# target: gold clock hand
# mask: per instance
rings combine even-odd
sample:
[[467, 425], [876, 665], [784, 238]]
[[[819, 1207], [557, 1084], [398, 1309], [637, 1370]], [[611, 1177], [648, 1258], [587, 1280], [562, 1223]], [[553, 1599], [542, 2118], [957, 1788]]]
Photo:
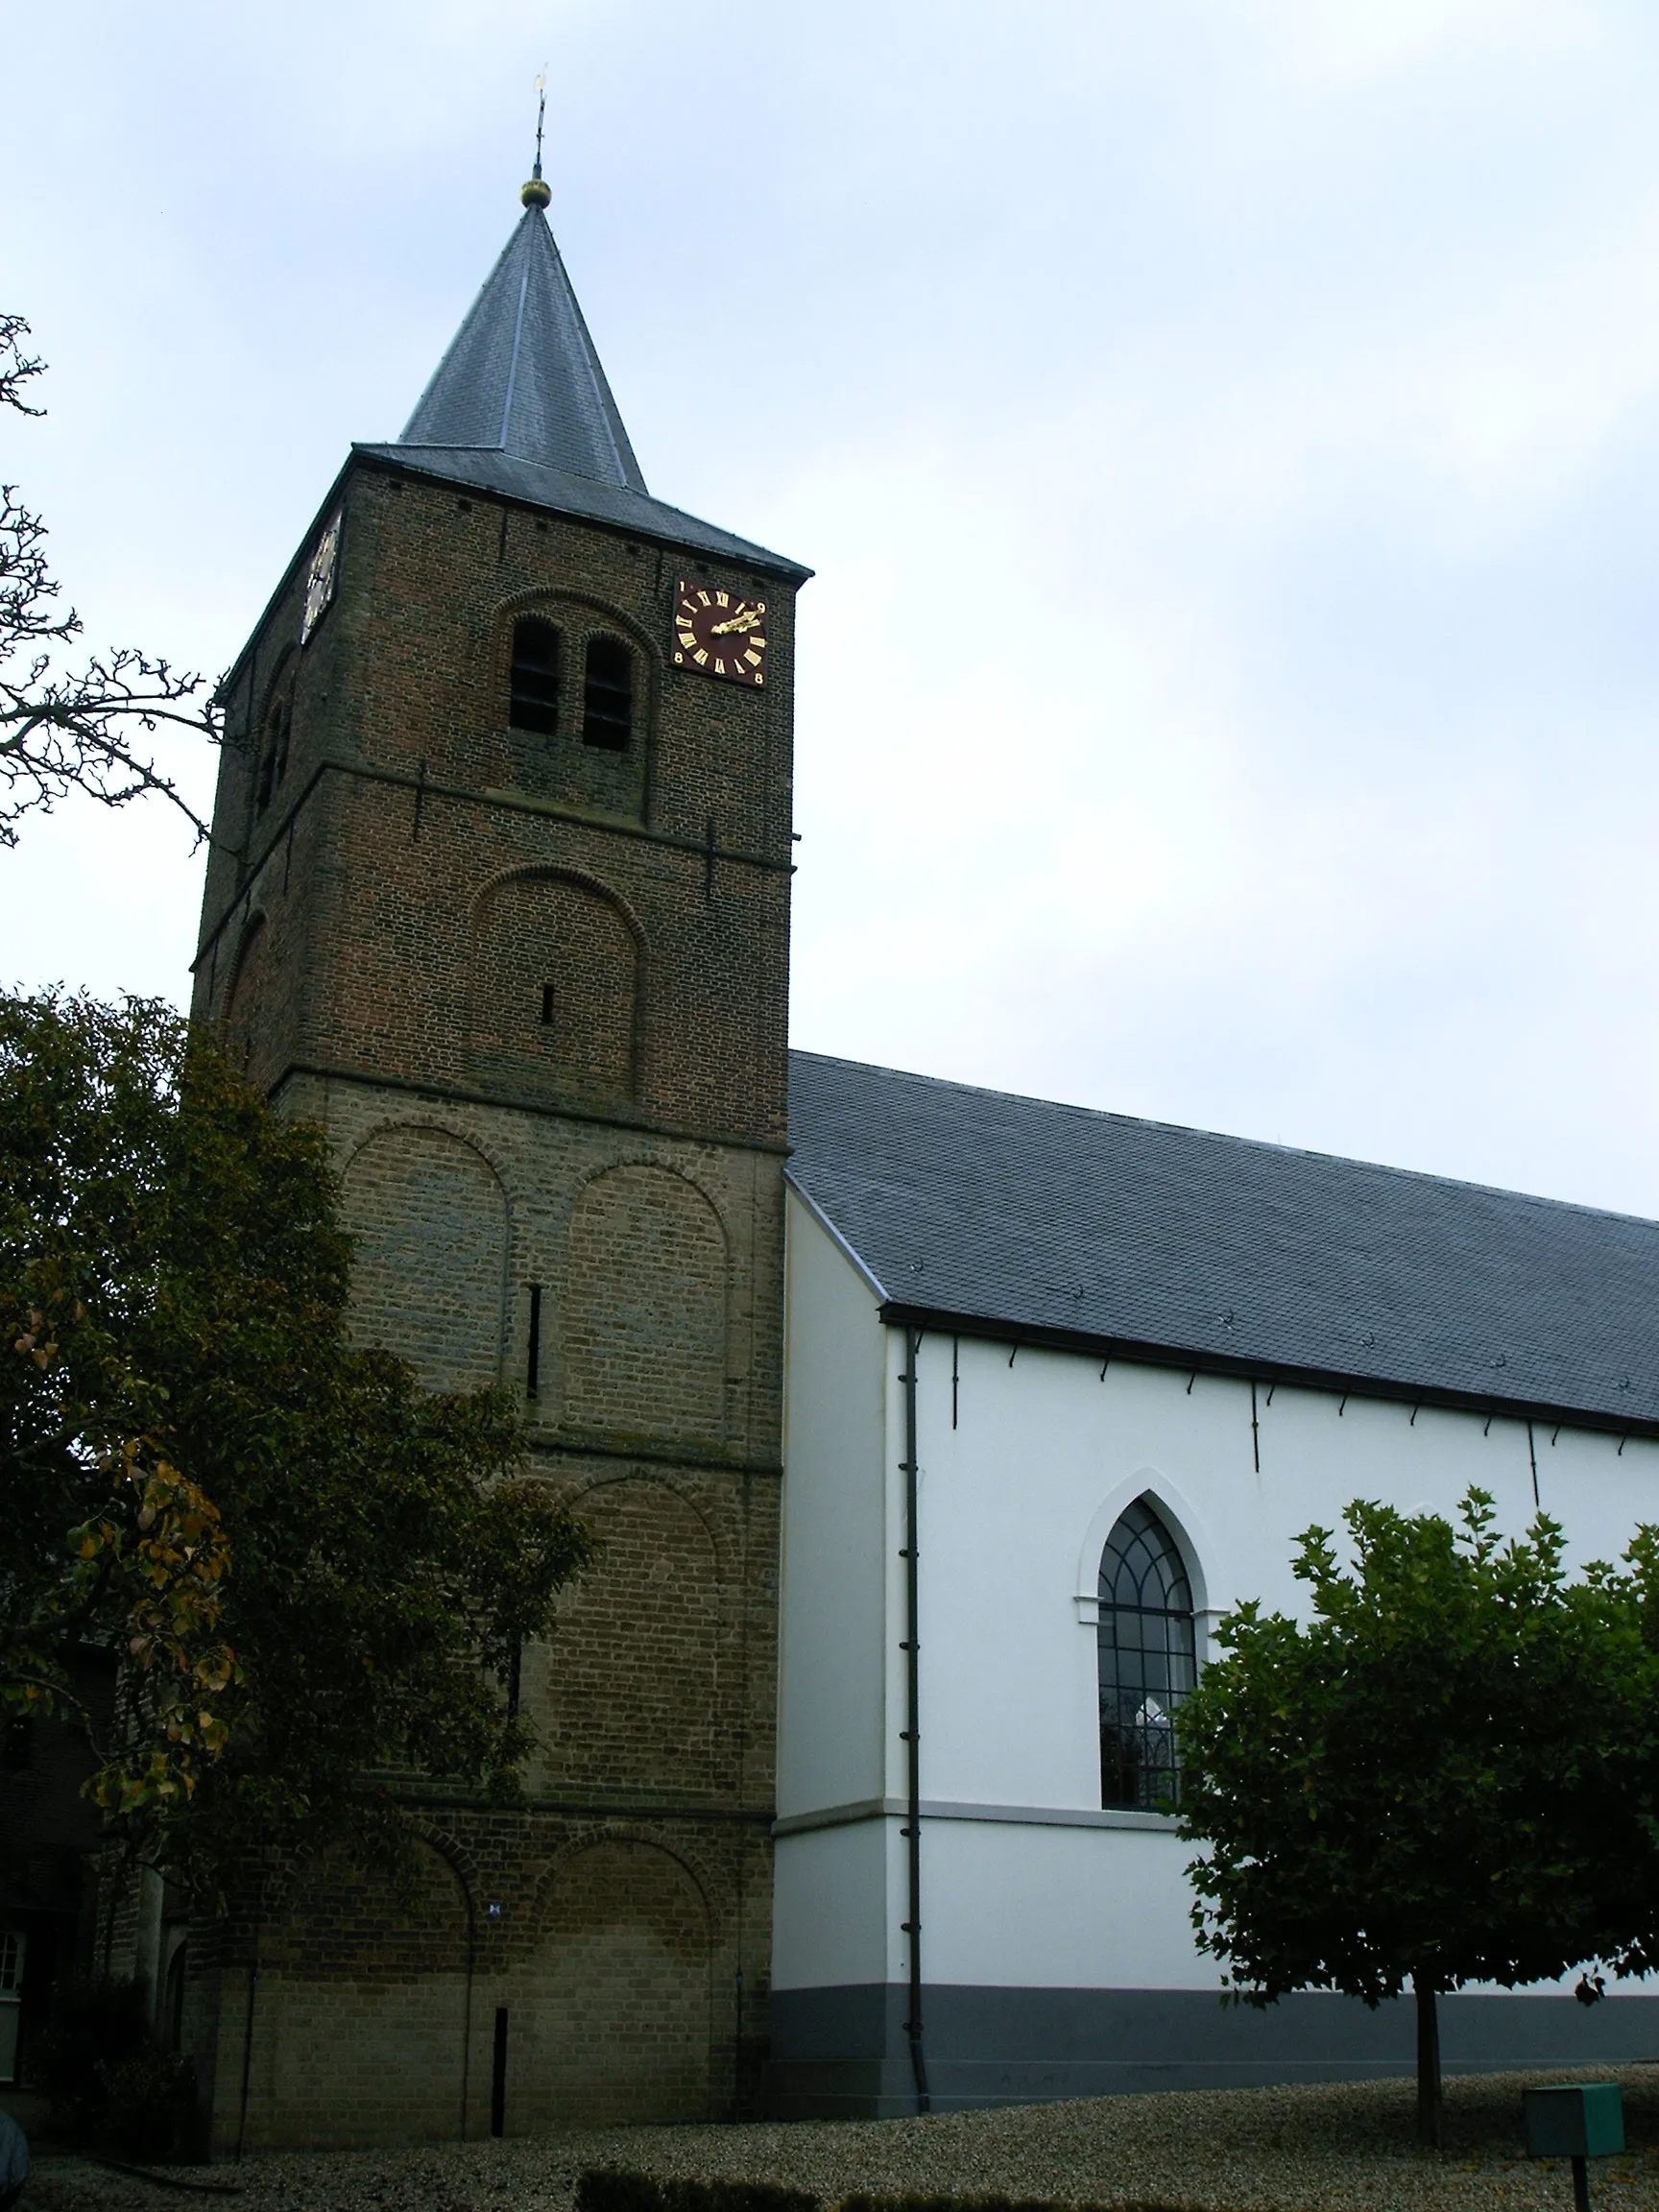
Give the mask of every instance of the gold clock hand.
[[757, 611], [751, 609], [740, 613], [726, 620], [712, 626], [711, 636], [724, 636], [751, 630], [760, 618]]

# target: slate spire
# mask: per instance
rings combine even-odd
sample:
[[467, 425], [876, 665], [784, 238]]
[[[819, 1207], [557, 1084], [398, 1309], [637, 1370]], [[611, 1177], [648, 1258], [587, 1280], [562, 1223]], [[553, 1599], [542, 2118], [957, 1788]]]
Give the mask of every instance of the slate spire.
[[495, 451], [598, 483], [645, 493], [644, 481], [544, 214], [550, 192], [538, 173], [522, 189], [525, 212], [440, 363], [397, 442], [401, 446]]

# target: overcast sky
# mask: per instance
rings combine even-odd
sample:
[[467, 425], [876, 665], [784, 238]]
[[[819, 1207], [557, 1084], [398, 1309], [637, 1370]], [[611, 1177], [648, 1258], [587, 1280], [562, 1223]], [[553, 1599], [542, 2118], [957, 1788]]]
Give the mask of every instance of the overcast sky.
[[[714, 11], [647, 0], [285, 0], [283, 7], [0, 3], [8, 133], [0, 301], [28, 315], [51, 368], [44, 422], [0, 421], [0, 467], [46, 515], [56, 566], [94, 642], [133, 641], [216, 671], [233, 657], [353, 438], [395, 436], [517, 217], [544, 60], [554, 226], [653, 492], [815, 566], [801, 606], [794, 1031], [798, 1045], [1004, 1087], [1659, 1214], [1659, 12], [1631, 0], [870, 0]], [[69, 805], [0, 859], [6, 976], [183, 997], [202, 862], [160, 805], [110, 818]]]

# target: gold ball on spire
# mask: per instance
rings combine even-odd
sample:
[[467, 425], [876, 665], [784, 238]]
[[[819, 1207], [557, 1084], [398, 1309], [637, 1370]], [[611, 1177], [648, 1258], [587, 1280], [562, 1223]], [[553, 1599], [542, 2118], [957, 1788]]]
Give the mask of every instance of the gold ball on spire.
[[550, 188], [541, 177], [537, 176], [526, 181], [521, 188], [520, 197], [522, 204], [527, 208], [544, 208], [550, 204], [551, 196]]

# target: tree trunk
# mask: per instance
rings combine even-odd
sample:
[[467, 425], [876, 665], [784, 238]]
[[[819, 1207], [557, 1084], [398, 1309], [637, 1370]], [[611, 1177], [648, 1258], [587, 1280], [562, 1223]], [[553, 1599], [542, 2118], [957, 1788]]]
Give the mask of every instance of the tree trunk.
[[1439, 2152], [1442, 2138], [1442, 2104], [1440, 2050], [1435, 1988], [1414, 1974], [1413, 1984], [1416, 2005], [1417, 2099], [1417, 2138], [1420, 2146]]

